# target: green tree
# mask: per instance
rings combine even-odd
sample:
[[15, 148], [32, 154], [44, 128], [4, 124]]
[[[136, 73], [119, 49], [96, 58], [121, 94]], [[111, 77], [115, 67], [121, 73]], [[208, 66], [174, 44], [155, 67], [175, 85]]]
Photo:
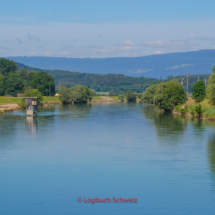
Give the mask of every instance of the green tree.
[[37, 89], [25, 89], [24, 93], [24, 97], [38, 97], [38, 105], [41, 105], [43, 100], [42, 93], [38, 91], [40, 90]]
[[193, 91], [192, 96], [195, 100], [197, 103], [198, 103], [204, 100], [206, 96], [206, 90], [205, 92], [206, 88], [203, 82], [204, 81], [197, 81], [195, 85], [193, 87]]
[[34, 76], [38, 73], [35, 71], [30, 71], [27, 76], [27, 87], [31, 88], [31, 87], [33, 83], [32, 83]]
[[110, 92], [109, 91], [109, 96], [115, 96], [116, 94], [112, 88]]
[[55, 94], [55, 86], [54, 84], [55, 80], [53, 76], [48, 74], [45, 72], [37, 72], [34, 76], [33, 74], [33, 78], [31, 82], [31, 87], [35, 89], [37, 89], [45, 96], [49, 96], [51, 90], [51, 96], [54, 96]]
[[145, 103], [149, 104], [153, 104], [154, 102], [154, 97], [156, 93], [157, 89], [157, 86], [159, 85], [155, 84], [150, 84], [152, 85], [145, 90], [145, 91], [142, 95], [141, 100]]
[[209, 99], [209, 103], [214, 106], [215, 106], [215, 65], [213, 68], [213, 72], [210, 76], [208, 82], [207, 91], [206, 89], [207, 98]]
[[173, 81], [165, 82], [161, 82], [158, 86], [155, 97], [155, 105], [160, 109], [162, 109], [167, 112], [171, 112], [174, 108], [177, 105], [182, 104], [187, 100], [185, 91], [183, 87], [176, 81], [178, 80], [171, 80]]
[[75, 85], [77, 86], [74, 86], [70, 88], [71, 96], [73, 96], [74, 100], [74, 103], [86, 103], [89, 99], [90, 101], [92, 100], [92, 96], [93, 92], [90, 89], [83, 85], [79, 86], [80, 85]]
[[65, 86], [62, 86], [59, 91], [60, 97], [61, 102], [66, 103], [71, 103], [74, 101], [71, 100], [70, 93], [70, 89]]
[[64, 86], [62, 86], [59, 92], [60, 96], [60, 100], [64, 103], [87, 103], [89, 99], [91, 102], [93, 95], [93, 91], [85, 86], [84, 85], [80, 86], [81, 85], [77, 85], [70, 88], [68, 88]]
[[0, 75], [0, 96], [3, 96], [5, 92], [5, 79], [3, 75]]
[[3, 58], [0, 58], [0, 74], [6, 76], [4, 75], [8, 75], [10, 72], [14, 72], [17, 68], [17, 66], [14, 61]]
[[23, 81], [24, 82], [27, 78], [28, 74], [28, 70], [27, 70], [23, 68], [20, 70], [18, 70], [18, 72], [20, 75]]
[[128, 102], [132, 102], [136, 101], [136, 93], [131, 91], [127, 91], [126, 96], [126, 98]]
[[5, 94], [8, 95], [17, 96], [17, 94], [23, 92], [23, 84], [22, 79], [18, 73], [10, 73], [8, 78], [7, 79], [5, 83], [5, 87], [6, 89]]

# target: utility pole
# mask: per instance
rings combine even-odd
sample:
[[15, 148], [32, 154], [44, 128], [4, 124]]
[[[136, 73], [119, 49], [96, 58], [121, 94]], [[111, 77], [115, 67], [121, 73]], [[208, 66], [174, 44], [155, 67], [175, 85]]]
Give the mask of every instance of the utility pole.
[[188, 97], [188, 71], [187, 73], [187, 99]]
[[198, 82], [199, 80], [199, 75], [198, 77]]
[[49, 87], [49, 96], [51, 96], [51, 87]]
[[206, 76], [205, 78], [205, 88], [206, 86]]

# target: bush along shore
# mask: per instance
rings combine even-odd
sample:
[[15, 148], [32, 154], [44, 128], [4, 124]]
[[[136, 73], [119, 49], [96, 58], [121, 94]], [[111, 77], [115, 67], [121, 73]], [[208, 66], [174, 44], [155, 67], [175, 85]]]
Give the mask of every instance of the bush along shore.
[[145, 103], [152, 104], [159, 109], [167, 112], [171, 112], [174, 114], [179, 114], [195, 118], [211, 120], [215, 121], [215, 65], [213, 71], [209, 78], [207, 88], [202, 81], [197, 81], [193, 88], [192, 98], [187, 98], [185, 90], [183, 86], [179, 84], [177, 80], [166, 81], [158, 84], [153, 84], [149, 87], [146, 90], [142, 95], [141, 100]]
[[189, 117], [195, 118], [208, 120], [213, 121], [215, 121], [215, 108], [208, 103], [209, 102], [208, 99], [204, 99], [202, 102], [198, 103], [196, 103], [194, 99], [190, 98], [189, 98], [187, 102], [185, 104], [176, 106], [174, 110], [171, 112], [174, 114], [178, 114]]

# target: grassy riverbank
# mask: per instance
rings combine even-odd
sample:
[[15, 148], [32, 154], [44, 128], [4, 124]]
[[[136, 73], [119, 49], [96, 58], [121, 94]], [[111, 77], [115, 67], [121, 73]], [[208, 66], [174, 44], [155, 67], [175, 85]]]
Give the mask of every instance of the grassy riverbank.
[[[22, 97], [1, 97], [0, 95], [0, 105], [16, 104], [18, 104], [22, 101]], [[56, 102], [61, 101], [58, 99], [60, 98], [55, 96], [51, 97], [45, 97], [47, 96], [43, 97], [43, 102]], [[94, 95], [93, 100], [103, 99], [103, 98], [99, 96], [95, 96]]]
[[[209, 104], [209, 100], [207, 99], [206, 99], [199, 103], [197, 103], [191, 98], [189, 98], [187, 102], [185, 104], [178, 106], [176, 106], [173, 112], [174, 113], [182, 114], [184, 115], [196, 117], [197, 115], [197, 113], [195, 111], [196, 106], [199, 106], [199, 104], [201, 105], [202, 113], [201, 118], [209, 119], [211, 120], [215, 120], [215, 108]], [[184, 111], [184, 112], [182, 111], [183, 109]]]
[[[14, 104], [18, 104], [22, 101], [22, 97], [0, 97], [0, 105]], [[51, 97], [43, 97], [43, 101], [46, 102], [55, 101], [59, 101], [59, 97], [54, 97], [55, 96]]]

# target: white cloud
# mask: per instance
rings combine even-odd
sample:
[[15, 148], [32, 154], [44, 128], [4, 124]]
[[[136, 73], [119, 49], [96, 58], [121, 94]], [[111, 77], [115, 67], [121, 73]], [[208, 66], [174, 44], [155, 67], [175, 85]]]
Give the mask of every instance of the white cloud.
[[95, 52], [108, 53], [108, 50], [104, 48], [94, 48], [93, 51]]
[[135, 72], [133, 73], [145, 73], [149, 71], [153, 71], [153, 69], [147, 69], [145, 70], [139, 69]]
[[[14, 25], [0, 24], [1, 34], [0, 46], [5, 48], [0, 50], [0, 56], [25, 56], [30, 54], [28, 53], [35, 53], [36, 56], [45, 56], [44, 50], [47, 50], [52, 53], [52, 56], [75, 57], [85, 58], [86, 57], [98, 58], [105, 57], [125, 57], [142, 56], [156, 54], [187, 51], [193, 51], [201, 49], [210, 49], [214, 48], [214, 42], [207, 38], [215, 38], [215, 29], [210, 27], [215, 25], [215, 20], [202, 20], [204, 21], [183, 22], [179, 23], [175, 22], [163, 23], [141, 23], [137, 24], [133, 23], [125, 24], [92, 24], [70, 23], [50, 23], [30, 25]], [[22, 49], [19, 48], [22, 40]]]
[[181, 49], [185, 47], [188, 48], [192, 47], [196, 45], [197, 45], [197, 43], [189, 39], [185, 39], [181, 40], [161, 40], [149, 42], [144, 42], [141, 44], [145, 47], [158, 48], [168, 48]]
[[158, 51], [153, 52], [156, 54], [162, 54], [164, 52]]
[[54, 54], [51, 52], [45, 52], [45, 56], [52, 56]]
[[37, 56], [37, 54], [34, 50], [33, 52], [30, 52], [25, 55], [29, 57], [33, 56]]
[[133, 41], [127, 40], [123, 43], [128, 46], [133, 46], [135, 44], [132, 42]]
[[183, 67], [192, 66], [194, 65], [190, 64], [183, 64], [181, 65], [176, 65], [172, 67], [166, 68], [167, 70], [170, 69], [175, 69]]

